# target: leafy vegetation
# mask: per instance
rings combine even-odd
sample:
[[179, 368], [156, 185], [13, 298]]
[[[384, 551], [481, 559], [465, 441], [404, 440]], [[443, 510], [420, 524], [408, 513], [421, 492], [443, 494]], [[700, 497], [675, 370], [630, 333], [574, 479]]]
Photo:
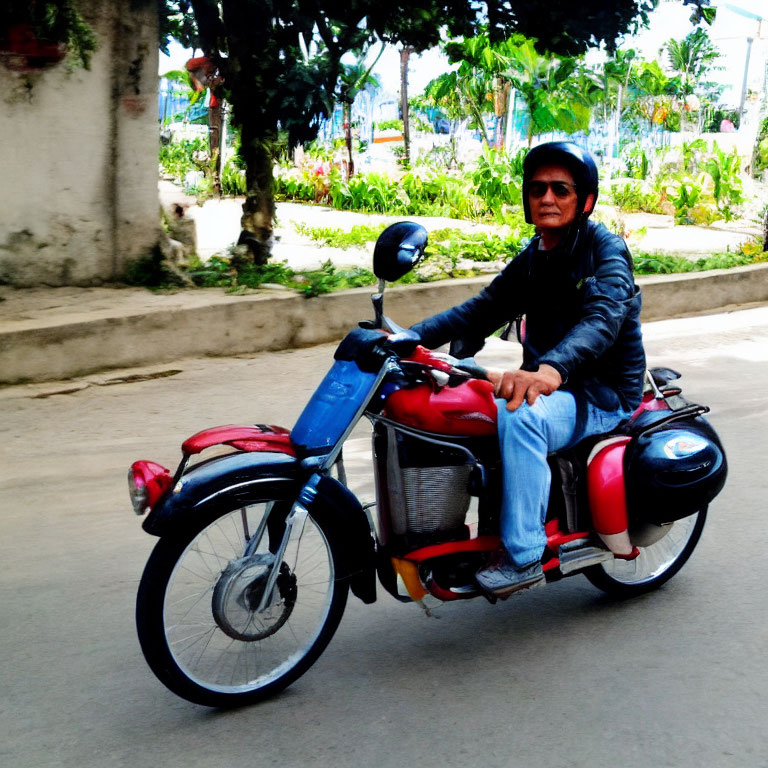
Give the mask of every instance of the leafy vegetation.
[[661, 254], [637, 253], [633, 255], [636, 273], [641, 275], [682, 273], [724, 269], [764, 262], [768, 259], [768, 254], [762, 252], [762, 244], [746, 244], [738, 253], [717, 253], [694, 261], [683, 257]]
[[[456, 228], [434, 229], [429, 235], [428, 256], [437, 256], [456, 262], [461, 259], [482, 262], [506, 261], [519, 251], [524, 237], [520, 231], [512, 231], [505, 236], [491, 233], [468, 233]], [[374, 242], [387, 225], [356, 225], [348, 232], [338, 229], [323, 227], [311, 227], [298, 223], [295, 228], [299, 233], [317, 242], [321, 246], [341, 248], [358, 247]]]
[[757, 136], [752, 159], [752, 172], [753, 176], [758, 177], [763, 174], [764, 171], [768, 170], [768, 116], [762, 122]]
[[653, 191], [646, 191], [648, 187], [639, 180], [632, 180], [614, 184], [611, 189], [611, 202], [623, 212], [647, 212], [661, 215], [664, 211], [660, 203], [661, 197], [660, 193]]
[[313, 227], [303, 224], [296, 224], [295, 227], [298, 233], [316, 241], [320, 246], [347, 249], [353, 247], [359, 247], [375, 241], [385, 228], [386, 224], [374, 225], [356, 225], [348, 232], [333, 227]]
[[402, 132], [403, 128], [403, 121], [400, 119], [390, 119], [379, 121], [374, 123], [374, 131], [381, 131], [394, 130]]
[[[330, 4], [312, 0], [288, 0], [268, 3], [258, 0], [152, 0], [157, 3], [163, 44], [171, 35], [186, 47], [201, 50], [213, 70], [223, 96], [232, 107], [233, 123], [242, 131], [242, 154], [245, 162], [247, 195], [242, 222], [245, 232], [241, 239], [259, 263], [267, 260], [274, 218], [273, 171], [280, 131], [285, 134], [291, 147], [316, 137], [321, 117], [330, 116], [335, 101], [344, 101], [346, 86], [358, 87], [360, 78], [344, 76], [343, 58], [351, 53], [360, 60], [375, 40], [399, 44], [402, 51], [420, 52], [444, 39], [485, 33], [492, 45], [516, 33], [538, 42], [539, 50], [565, 57], [581, 54], [590, 46], [604, 41], [608, 50], [613, 52], [618, 36], [646, 20], [653, 4], [647, 0], [614, 0], [608, 8], [603, 0], [583, 0], [577, 5], [562, 3], [550, 4], [543, 13], [538, 0], [487, 0], [481, 15], [474, 0], [397, 0], [384, 4], [370, 0]], [[708, 0], [680, 0], [693, 7], [699, 18], [708, 18]], [[546, 105], [564, 116], [571, 111], [568, 104]], [[549, 71], [546, 82], [565, 83], [566, 78]], [[574, 112], [573, 117], [581, 122], [583, 116]]]
[[191, 269], [190, 274], [195, 284], [200, 287], [224, 287], [231, 293], [240, 293], [269, 284], [281, 285], [297, 291], [309, 298], [334, 291], [374, 284], [377, 280], [371, 271], [362, 268], [340, 269], [327, 260], [320, 269], [301, 272], [296, 272], [283, 263], [272, 263], [259, 266], [231, 254], [229, 257], [215, 256], [204, 264], [198, 263]]
[[200, 170], [200, 164], [193, 159], [196, 153], [207, 153], [208, 143], [205, 139], [198, 137], [193, 139], [184, 139], [167, 144], [161, 144], [159, 150], [159, 163], [161, 174], [169, 177], [179, 184], [183, 184], [186, 174], [191, 171]]
[[611, 194], [612, 202], [623, 211], [645, 211], [651, 213], [672, 213], [677, 224], [707, 225], [719, 220], [731, 221], [736, 217], [738, 208], [745, 202], [742, 192], [740, 159], [735, 148], [728, 154], [714, 141], [710, 148], [701, 138], [688, 142], [684, 142], [678, 150], [657, 153], [657, 161], [654, 165], [646, 153], [633, 145], [625, 149], [625, 161], [627, 173], [633, 180], [618, 180], [612, 183]]
[[337, 209], [396, 215], [442, 216], [473, 220], [492, 220], [498, 223], [520, 224], [521, 155], [510, 158], [502, 152], [487, 150], [480, 159], [476, 168], [465, 172], [447, 170], [438, 163], [422, 163], [404, 173], [398, 180], [379, 172], [356, 176], [344, 181], [337, 168], [328, 163], [289, 169], [277, 168], [275, 179], [275, 199], [324, 203]]
[[6, 0], [0, 19], [0, 40], [8, 40], [12, 30], [23, 34], [32, 33], [36, 39], [49, 43], [61, 44], [67, 47], [70, 60], [87, 69], [90, 65], [90, 58], [97, 47], [97, 41], [92, 29], [79, 10], [79, 3], [74, 0]]
[[247, 192], [247, 188], [245, 176], [245, 171], [239, 167], [235, 161], [230, 160], [223, 167], [221, 173], [221, 191], [224, 196], [245, 196]]

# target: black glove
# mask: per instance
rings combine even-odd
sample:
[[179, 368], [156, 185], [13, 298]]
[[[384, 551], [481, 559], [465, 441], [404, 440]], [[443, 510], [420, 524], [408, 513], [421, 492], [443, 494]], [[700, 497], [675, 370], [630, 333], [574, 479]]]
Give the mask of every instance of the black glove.
[[337, 348], [334, 354], [335, 360], [354, 361], [362, 371], [374, 372], [379, 370], [390, 353], [385, 348], [387, 337], [382, 331], [359, 328], [347, 334]]
[[407, 356], [413, 353], [416, 347], [421, 341], [420, 335], [411, 329], [407, 329], [389, 335], [386, 340], [386, 346], [399, 356]]

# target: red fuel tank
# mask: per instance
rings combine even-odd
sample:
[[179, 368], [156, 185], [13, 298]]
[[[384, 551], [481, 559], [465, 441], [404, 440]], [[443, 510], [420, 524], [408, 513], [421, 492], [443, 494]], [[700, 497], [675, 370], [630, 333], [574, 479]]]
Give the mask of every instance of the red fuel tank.
[[497, 416], [492, 384], [486, 380], [470, 379], [455, 386], [434, 387], [430, 384], [424, 383], [392, 393], [387, 399], [383, 413], [387, 417], [404, 425], [439, 434], [462, 436], [487, 436], [495, 434]]

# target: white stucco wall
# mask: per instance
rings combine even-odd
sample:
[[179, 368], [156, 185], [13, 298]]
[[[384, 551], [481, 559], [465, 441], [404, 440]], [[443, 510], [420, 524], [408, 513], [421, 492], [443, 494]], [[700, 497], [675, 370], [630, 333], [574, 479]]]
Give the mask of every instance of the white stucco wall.
[[65, 63], [32, 75], [19, 75], [0, 68], [0, 281], [18, 286], [47, 285], [94, 285], [120, 278], [127, 263], [146, 254], [158, 240], [157, 160], [157, 32], [154, 2], [141, 11], [107, 0], [81, 0], [82, 11], [96, 33], [99, 47], [92, 58], [90, 70], [76, 68], [69, 72]]

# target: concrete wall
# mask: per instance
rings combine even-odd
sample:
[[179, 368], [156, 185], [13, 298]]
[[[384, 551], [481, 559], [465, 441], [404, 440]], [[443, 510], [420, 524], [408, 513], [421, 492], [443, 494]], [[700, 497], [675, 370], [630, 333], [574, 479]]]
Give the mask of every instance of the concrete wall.
[[[0, 326], [0, 386], [75, 377], [109, 369], [173, 363], [186, 356], [224, 356], [303, 347], [340, 340], [361, 319], [372, 318], [370, 299], [372, 286], [308, 299], [291, 292], [262, 292], [241, 296], [226, 294], [217, 288], [156, 295], [141, 289], [92, 289], [84, 293], [80, 304], [29, 318], [22, 307], [13, 313], [13, 319]], [[768, 263], [726, 270], [637, 278], [643, 293], [643, 322], [694, 314], [716, 312], [768, 301]], [[389, 288], [386, 293], [386, 314], [405, 327], [473, 296], [492, 280], [492, 276]]]
[[81, 11], [96, 33], [98, 45], [89, 70], [68, 67], [67, 61], [35, 74], [16, 74], [0, 66], [0, 141], [3, 173], [0, 189], [0, 282], [18, 286], [49, 285], [95, 285], [120, 277], [127, 263], [146, 254], [157, 241], [159, 223], [157, 189], [157, 20], [153, 2], [138, 10], [112, 0], [80, 0]]

